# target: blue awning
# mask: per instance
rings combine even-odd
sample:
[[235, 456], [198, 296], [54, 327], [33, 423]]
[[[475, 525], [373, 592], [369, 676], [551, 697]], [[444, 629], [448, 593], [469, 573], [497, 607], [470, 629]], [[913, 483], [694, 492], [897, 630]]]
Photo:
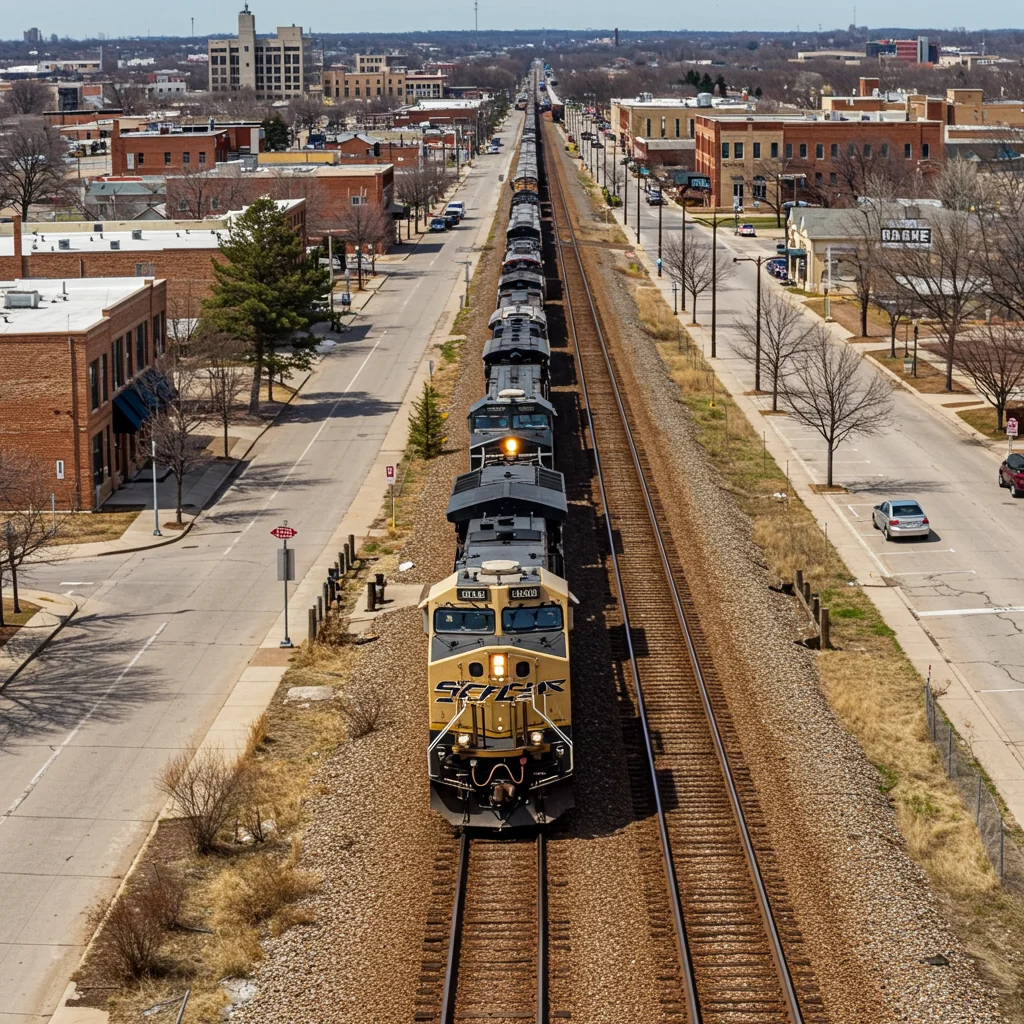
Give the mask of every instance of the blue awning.
[[129, 399], [124, 391], [114, 396], [113, 403], [113, 426], [115, 434], [134, 434], [140, 430], [143, 422], [149, 416], [141, 417]]

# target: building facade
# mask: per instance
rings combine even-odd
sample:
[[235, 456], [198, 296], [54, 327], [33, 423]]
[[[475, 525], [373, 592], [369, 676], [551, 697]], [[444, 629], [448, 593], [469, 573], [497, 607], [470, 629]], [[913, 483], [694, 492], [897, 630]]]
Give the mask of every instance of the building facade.
[[200, 171], [229, 159], [230, 141], [227, 129], [209, 128], [194, 130], [185, 126], [161, 126], [154, 130], [121, 132], [120, 120], [115, 119], [111, 136], [112, 175], [182, 173], [191, 170]]
[[260, 99], [288, 99], [300, 96], [309, 90], [311, 70], [310, 46], [300, 26], [279, 27], [275, 37], [257, 37], [254, 17], [247, 2], [238, 16], [238, 36], [233, 38], [209, 39], [208, 44], [209, 70], [209, 88], [211, 92], [235, 92], [245, 89], [252, 89]]
[[53, 490], [59, 508], [95, 509], [142, 466], [147, 456], [137, 440], [144, 412], [135, 398], [140, 387], [148, 393], [159, 378], [153, 365], [164, 351], [166, 308], [164, 282], [152, 279], [101, 278], [69, 281], [17, 279], [0, 283], [5, 314], [0, 325], [0, 446], [36, 459], [52, 473]]

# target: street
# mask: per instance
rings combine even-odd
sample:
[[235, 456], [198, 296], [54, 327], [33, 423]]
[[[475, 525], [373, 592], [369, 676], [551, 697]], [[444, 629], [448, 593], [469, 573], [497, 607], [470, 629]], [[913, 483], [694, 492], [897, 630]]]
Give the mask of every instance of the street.
[[34, 570], [30, 584], [42, 590], [72, 592], [82, 608], [65, 631], [0, 694], [0, 1020], [7, 1024], [44, 1020], [53, 1011], [83, 948], [86, 908], [112, 894], [163, 804], [153, 780], [170, 755], [201, 739], [235, 681], [281, 612], [272, 529], [284, 519], [299, 532], [295, 542], [298, 581], [320, 554], [364, 480], [446, 303], [463, 285], [463, 254], [485, 241], [522, 116], [514, 115], [505, 126], [502, 155], [480, 157], [457, 195], [468, 207], [462, 228], [425, 238], [404, 261], [387, 266], [390, 277], [350, 332], [324, 356], [307, 385], [258, 444], [240, 476], [181, 543], [145, 552], [73, 561]]

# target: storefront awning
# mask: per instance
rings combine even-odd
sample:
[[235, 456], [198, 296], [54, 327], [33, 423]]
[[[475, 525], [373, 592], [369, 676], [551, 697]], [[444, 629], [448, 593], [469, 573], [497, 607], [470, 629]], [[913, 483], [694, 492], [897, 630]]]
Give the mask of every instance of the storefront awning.
[[113, 423], [115, 434], [136, 434], [155, 412], [162, 411], [175, 396], [176, 392], [170, 381], [161, 373], [153, 368], [149, 368], [133, 380], [113, 398]]
[[802, 248], [788, 248], [786, 251], [787, 255], [797, 257], [801, 257], [806, 256], [806, 250]]
[[136, 408], [129, 400], [125, 391], [114, 396], [113, 403], [113, 417], [112, 421], [115, 434], [133, 434], [138, 432], [149, 415], [148, 410], [144, 416], [140, 416]]

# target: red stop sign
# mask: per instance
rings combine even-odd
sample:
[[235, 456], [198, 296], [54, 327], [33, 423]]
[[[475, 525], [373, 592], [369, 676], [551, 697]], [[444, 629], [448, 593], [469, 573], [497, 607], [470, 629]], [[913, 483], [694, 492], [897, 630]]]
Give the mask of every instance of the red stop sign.
[[279, 539], [290, 539], [297, 535], [297, 531], [293, 528], [284, 526], [280, 526], [270, 531], [273, 536]]

